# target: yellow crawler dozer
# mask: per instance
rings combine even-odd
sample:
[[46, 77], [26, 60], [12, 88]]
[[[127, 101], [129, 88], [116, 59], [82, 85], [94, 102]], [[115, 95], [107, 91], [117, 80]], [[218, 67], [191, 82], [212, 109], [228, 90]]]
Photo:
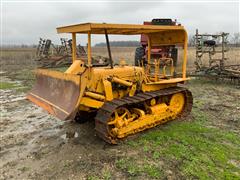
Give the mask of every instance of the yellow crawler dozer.
[[[41, 69], [36, 70], [36, 83], [32, 90], [28, 93], [27, 98], [34, 103], [40, 106], [56, 117], [63, 120], [77, 119], [80, 120], [85, 118], [86, 113], [96, 112], [95, 121], [95, 128], [98, 136], [109, 143], [115, 144], [121, 139], [136, 133], [182, 116], [186, 116], [191, 110], [193, 101], [191, 92], [178, 84], [182, 84], [190, 78], [186, 78], [187, 50], [187, 34], [183, 26], [153, 25], [110, 24], [102, 23], [87, 23], [56, 28], [58, 33], [72, 33], [72, 57], [73, 61], [70, 67], [64, 73], [60, 72]], [[140, 66], [133, 66], [127, 65], [125, 61], [121, 60], [118, 66], [113, 64], [108, 37], [109, 34], [114, 35], [138, 35], [143, 34], [148, 37], [147, 58], [147, 64]], [[183, 57], [181, 61], [181, 75], [177, 77], [176, 68], [171, 57], [163, 57], [156, 59], [151, 59], [151, 46], [172, 46], [183, 47]], [[109, 57], [109, 62], [96, 64], [92, 63], [91, 52], [91, 34], [105, 34]], [[87, 58], [83, 59], [77, 57], [76, 48], [76, 34], [87, 34], [88, 38]]]

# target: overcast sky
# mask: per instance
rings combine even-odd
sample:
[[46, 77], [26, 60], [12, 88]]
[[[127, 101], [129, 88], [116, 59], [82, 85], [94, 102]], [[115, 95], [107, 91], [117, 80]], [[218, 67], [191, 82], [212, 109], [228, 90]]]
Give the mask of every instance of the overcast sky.
[[[59, 37], [68, 37], [65, 35], [56, 33], [56, 27], [78, 23], [93, 22], [120, 23], [128, 23], [141, 24], [145, 21], [149, 21], [153, 18], [168, 18], [177, 19], [181, 24], [185, 26], [189, 34], [194, 34], [197, 27], [201, 33], [227, 32], [232, 33], [239, 32], [239, 11], [240, 7], [239, 2], [194, 2], [148, 2], [120, 2], [114, 1], [96, 2], [74, 2], [70, 3], [62, 2], [19, 2], [10, 2], [4, 1], [2, 4], [2, 19], [1, 23], [2, 27], [2, 44], [37, 44], [39, 37], [52, 39], [56, 43], [60, 43]], [[109, 40], [128, 40], [130, 36], [111, 36]], [[82, 35], [77, 37], [80, 43], [84, 45], [86, 42], [86, 37]], [[104, 41], [104, 37], [95, 36], [93, 42], [94, 43]], [[139, 36], [133, 36], [130, 40], [138, 40]]]

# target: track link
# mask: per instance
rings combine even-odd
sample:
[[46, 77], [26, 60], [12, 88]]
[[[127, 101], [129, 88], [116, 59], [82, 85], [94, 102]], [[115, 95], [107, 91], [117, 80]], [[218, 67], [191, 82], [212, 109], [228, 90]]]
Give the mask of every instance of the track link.
[[[178, 93], [184, 93], [185, 97], [185, 102], [186, 102], [182, 112], [180, 113], [178, 117], [184, 117], [188, 115], [191, 112], [193, 101], [192, 95], [190, 91], [185, 88], [181, 87], [175, 87], [171, 88], [168, 88], [156, 91], [141, 93], [139, 93], [134, 96], [129, 97], [125, 97], [121, 99], [115, 99], [109, 102], [105, 102], [103, 106], [99, 109], [97, 114], [95, 118], [95, 129], [97, 133], [97, 135], [105, 141], [111, 144], [116, 144], [120, 140], [117, 138], [115, 138], [110, 135], [108, 131], [108, 125], [107, 123], [111, 116], [117, 108], [122, 107], [137, 105], [137, 104], [142, 103], [153, 98], [167, 96], [172, 95]], [[168, 121], [172, 119], [166, 119], [163, 121], [159, 121], [159, 123], [157, 124], [152, 124], [146, 127], [139, 129], [136, 133], [163, 123]]]

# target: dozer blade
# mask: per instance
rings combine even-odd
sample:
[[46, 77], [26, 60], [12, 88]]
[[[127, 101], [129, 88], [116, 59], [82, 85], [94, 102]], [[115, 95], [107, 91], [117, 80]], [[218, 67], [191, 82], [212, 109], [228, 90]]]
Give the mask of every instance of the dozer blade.
[[78, 106], [82, 95], [85, 88], [81, 81], [81, 76], [77, 75], [62, 73], [57, 71], [53, 71], [40, 69], [35, 71], [36, 73], [36, 81], [35, 85], [31, 91], [27, 94], [27, 98], [34, 103], [39, 106], [46, 110], [51, 114], [62, 120], [72, 119], [75, 117]]

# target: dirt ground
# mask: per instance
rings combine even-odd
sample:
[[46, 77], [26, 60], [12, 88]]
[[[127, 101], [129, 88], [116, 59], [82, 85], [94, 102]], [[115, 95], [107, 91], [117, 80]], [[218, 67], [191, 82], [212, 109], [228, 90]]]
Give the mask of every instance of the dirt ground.
[[[149, 130], [139, 135], [135, 135], [124, 141], [121, 144], [112, 146], [104, 142], [95, 135], [93, 119], [84, 124], [79, 124], [69, 121], [64, 122], [57, 119], [48, 114], [43, 110], [30, 102], [24, 97], [29, 87], [29, 80], [26, 78], [19, 78], [19, 75], [26, 73], [28, 70], [20, 69], [14, 72], [1, 71], [1, 79], [2, 87], [0, 91], [1, 114], [0, 125], [0, 132], [1, 136], [0, 143], [0, 179], [126, 179], [130, 178], [143, 179], [164, 179], [195, 178], [190, 175], [171, 167], [171, 163], [164, 160], [154, 162], [159, 163], [164, 172], [161, 175], [153, 174], [154, 176], [147, 172], [141, 172], [139, 176], [131, 174], [130, 170], [120, 164], [122, 158], [129, 157], [140, 157], [143, 147], [130, 146], [131, 142], [138, 142], [148, 134], [152, 130]], [[240, 139], [240, 92], [239, 87], [231, 85], [194, 79], [186, 85], [192, 91], [194, 98], [194, 102], [193, 113], [187, 118], [182, 121], [168, 123], [154, 128], [153, 131], [160, 131], [165, 128], [181, 124], [185, 121], [189, 122], [197, 120], [198, 112], [207, 114], [208, 120], [203, 126], [207, 128], [213, 128], [219, 131], [230, 132]], [[228, 159], [236, 169], [233, 173], [236, 177], [240, 177], [240, 160], [236, 155], [235, 159]], [[238, 140], [234, 146], [236, 152], [240, 150], [240, 145]], [[194, 176], [198, 179], [202, 178]]]

